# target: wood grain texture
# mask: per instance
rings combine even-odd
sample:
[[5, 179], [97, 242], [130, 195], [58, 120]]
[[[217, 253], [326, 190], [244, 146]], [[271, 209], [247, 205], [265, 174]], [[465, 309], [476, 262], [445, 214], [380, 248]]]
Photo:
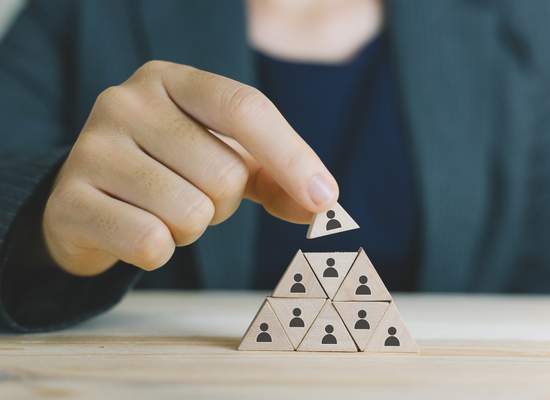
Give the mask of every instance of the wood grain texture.
[[316, 319], [297, 349], [298, 351], [321, 352], [353, 352], [357, 351], [357, 347], [348, 332], [338, 313], [330, 300], [326, 300], [325, 304], [319, 313]]
[[51, 399], [102, 400], [181, 399], [235, 399], [244, 400], [275, 399], [328, 400], [371, 397], [376, 399], [483, 400], [490, 398], [502, 400], [541, 400], [550, 398], [548, 379], [550, 367], [550, 296], [457, 294], [393, 294], [400, 312], [421, 349], [421, 353], [374, 353], [242, 352], [234, 350], [268, 292], [172, 291], [133, 291], [113, 310], [84, 324], [62, 331], [28, 335], [0, 335], [0, 400]]
[[[358, 224], [350, 216], [337, 202], [329, 211], [322, 213], [314, 214], [310, 223], [306, 238], [311, 239], [324, 236], [347, 231], [359, 228]], [[334, 216], [331, 218], [328, 216]]]
[[404, 322], [393, 301], [388, 307], [378, 326], [372, 335], [364, 350], [366, 352], [408, 352], [412, 353], [419, 352], [419, 348]]
[[312, 270], [306, 260], [301, 250], [298, 251], [280, 280], [273, 292], [271, 297], [296, 298], [319, 298], [326, 299], [326, 295]]
[[347, 275], [341, 285], [333, 300], [336, 301], [391, 301], [392, 298], [378, 274], [363, 249], [360, 248], [356, 259]]
[[279, 321], [275, 315], [268, 301], [265, 300], [243, 337], [237, 348], [239, 350], [253, 350], [276, 351], [292, 351], [294, 349]]
[[358, 254], [357, 252], [342, 252], [320, 253], [303, 253], [305, 257], [318, 279], [330, 300], [333, 298], [352, 265]]
[[325, 303], [325, 299], [280, 298], [268, 297], [267, 299], [293, 346], [297, 348]]
[[388, 302], [333, 302], [335, 307], [355, 342], [359, 350], [363, 351], [387, 309], [390, 303]]

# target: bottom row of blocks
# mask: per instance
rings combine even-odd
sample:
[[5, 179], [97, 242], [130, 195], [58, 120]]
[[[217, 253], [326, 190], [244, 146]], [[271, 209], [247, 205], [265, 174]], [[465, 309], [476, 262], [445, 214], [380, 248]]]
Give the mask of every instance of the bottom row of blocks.
[[329, 299], [309, 299], [268, 297], [261, 306], [239, 345], [237, 350], [313, 351], [364, 352], [418, 352], [419, 350], [393, 302], [334, 302]]

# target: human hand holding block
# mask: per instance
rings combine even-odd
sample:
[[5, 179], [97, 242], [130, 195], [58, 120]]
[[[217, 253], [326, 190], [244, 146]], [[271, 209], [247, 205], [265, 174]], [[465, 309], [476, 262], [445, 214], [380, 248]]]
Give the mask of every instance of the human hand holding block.
[[68, 158], [58, 174], [44, 212], [43, 233], [45, 244], [53, 263], [75, 275], [90, 276], [102, 273], [121, 260], [147, 270], [153, 270], [165, 264], [178, 246], [185, 246], [197, 240], [209, 226], [220, 223], [233, 214], [244, 197], [260, 203], [273, 215], [297, 223], [307, 223], [313, 213], [325, 211], [335, 203], [339, 194], [337, 184], [317, 155], [292, 128], [270, 101], [256, 89], [224, 77], [183, 65], [154, 61], [141, 66], [127, 81], [100, 94]]

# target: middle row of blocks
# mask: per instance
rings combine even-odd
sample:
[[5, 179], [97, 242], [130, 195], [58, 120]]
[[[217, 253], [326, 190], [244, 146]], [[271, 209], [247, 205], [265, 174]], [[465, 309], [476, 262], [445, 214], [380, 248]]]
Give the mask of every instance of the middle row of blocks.
[[271, 297], [294, 298], [313, 298], [324, 299], [328, 298], [335, 301], [391, 301], [392, 298], [369, 259], [362, 248], [357, 252], [305, 253], [298, 251], [274, 291]]

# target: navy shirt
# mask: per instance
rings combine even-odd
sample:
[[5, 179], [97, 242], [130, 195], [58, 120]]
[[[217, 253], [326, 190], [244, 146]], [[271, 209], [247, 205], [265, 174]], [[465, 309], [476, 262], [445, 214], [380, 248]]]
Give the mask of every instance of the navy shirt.
[[278, 108], [286, 119], [314, 150], [336, 178], [340, 188], [339, 202], [359, 225], [361, 229], [310, 240], [306, 238], [307, 226], [296, 225], [276, 219], [264, 211], [261, 216], [258, 252], [256, 256], [255, 289], [273, 289], [298, 249], [306, 252], [355, 251], [363, 247], [389, 290], [412, 290], [416, 260], [415, 245], [418, 221], [413, 178], [406, 140], [402, 130], [393, 86], [388, 44], [384, 34], [366, 46], [352, 62], [342, 65], [325, 65], [288, 62], [258, 54], [259, 88]]

